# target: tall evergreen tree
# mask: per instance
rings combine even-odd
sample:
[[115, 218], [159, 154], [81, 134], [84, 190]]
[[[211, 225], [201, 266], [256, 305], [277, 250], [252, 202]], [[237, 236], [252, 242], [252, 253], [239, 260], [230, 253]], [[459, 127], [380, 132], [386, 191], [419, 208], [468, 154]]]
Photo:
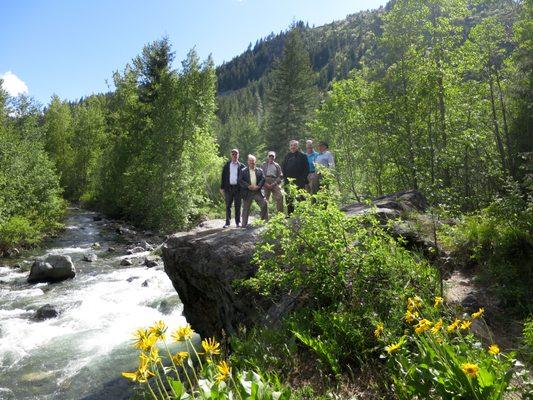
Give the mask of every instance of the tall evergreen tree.
[[272, 87], [267, 96], [269, 112], [268, 137], [267, 141], [269, 148], [282, 153], [286, 151], [288, 140], [295, 138], [302, 138], [307, 130], [306, 125], [310, 118], [318, 97], [318, 92], [315, 85], [315, 75], [312, 71], [308, 52], [305, 50], [299, 29], [294, 28], [288, 37], [282, 56], [273, 72], [273, 80]]

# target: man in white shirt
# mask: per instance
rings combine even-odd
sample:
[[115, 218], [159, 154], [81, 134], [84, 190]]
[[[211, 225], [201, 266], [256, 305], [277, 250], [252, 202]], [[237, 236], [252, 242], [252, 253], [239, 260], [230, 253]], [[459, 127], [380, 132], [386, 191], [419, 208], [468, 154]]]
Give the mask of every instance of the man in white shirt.
[[235, 222], [237, 227], [240, 227], [241, 217], [241, 194], [239, 182], [239, 176], [241, 171], [244, 167], [244, 165], [238, 161], [239, 153], [239, 149], [231, 149], [231, 160], [224, 164], [222, 171], [220, 193], [225, 196], [226, 208], [226, 221], [224, 228], [229, 227], [231, 218], [231, 210], [232, 204], [234, 204], [235, 210]]

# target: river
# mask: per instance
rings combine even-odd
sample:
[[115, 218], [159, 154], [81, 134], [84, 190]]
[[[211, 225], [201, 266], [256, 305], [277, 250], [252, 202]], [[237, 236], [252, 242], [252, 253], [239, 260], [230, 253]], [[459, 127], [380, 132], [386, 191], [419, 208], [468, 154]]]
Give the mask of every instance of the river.
[[[120, 376], [121, 372], [135, 368], [137, 354], [131, 346], [132, 332], [137, 328], [147, 326], [160, 319], [175, 327], [185, 323], [179, 298], [164, 270], [161, 261], [155, 268], [147, 268], [136, 262], [131, 266], [121, 266], [120, 262], [125, 256], [124, 238], [110, 228], [110, 220], [94, 221], [95, 213], [70, 207], [65, 223], [67, 229], [58, 237], [47, 241], [40, 250], [24, 255], [25, 262], [19, 270], [8, 266], [0, 267], [0, 400], [20, 400], [33, 399], [46, 400], [77, 399], [92, 400], [125, 399], [131, 396], [131, 384]], [[62, 254], [71, 256], [77, 271], [76, 278], [57, 283], [27, 284], [26, 279], [31, 261], [49, 254]], [[48, 303], [59, 311], [59, 316], [39, 322], [33, 318], [36, 309]], [[99, 259], [94, 262], [81, 261], [86, 253], [96, 253]], [[96, 251], [90, 247], [97, 242], [102, 247]], [[148, 252], [134, 255], [141, 261]], [[117, 247], [115, 252], [107, 251], [109, 247]]]

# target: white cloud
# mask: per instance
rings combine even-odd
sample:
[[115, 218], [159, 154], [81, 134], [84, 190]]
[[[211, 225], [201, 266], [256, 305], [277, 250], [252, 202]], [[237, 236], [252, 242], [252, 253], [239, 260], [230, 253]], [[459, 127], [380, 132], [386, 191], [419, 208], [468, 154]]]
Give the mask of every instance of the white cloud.
[[1, 75], [0, 77], [3, 81], [2, 85], [3, 89], [7, 91], [11, 96], [17, 96], [22, 93], [28, 93], [28, 88], [24, 81], [23, 82], [20, 78], [10, 71], [8, 71]]

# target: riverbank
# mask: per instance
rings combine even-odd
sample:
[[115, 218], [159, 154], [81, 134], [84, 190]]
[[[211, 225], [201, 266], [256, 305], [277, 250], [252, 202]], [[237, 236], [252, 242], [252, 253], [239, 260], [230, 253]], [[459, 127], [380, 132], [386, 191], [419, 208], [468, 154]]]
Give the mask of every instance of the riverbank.
[[[121, 371], [136, 363], [136, 355], [131, 346], [131, 335], [134, 330], [155, 320], [164, 319], [170, 324], [178, 326], [185, 323], [179, 298], [164, 271], [160, 260], [153, 252], [164, 238], [148, 232], [137, 232], [133, 236], [131, 227], [109, 220], [97, 213], [77, 208], [69, 208], [65, 223], [65, 229], [55, 237], [46, 239], [41, 247], [23, 251], [18, 258], [0, 259], [0, 381], [0, 398], [21, 400], [38, 398], [43, 400], [70, 399], [104, 400], [129, 398], [132, 394], [131, 386], [120, 375]], [[51, 254], [69, 256], [76, 268], [76, 277], [57, 283], [30, 284], [26, 282], [33, 260], [44, 258]], [[47, 305], [54, 309], [53, 318], [38, 319], [38, 310]], [[93, 253], [97, 259], [91, 262], [83, 259]], [[145, 260], [154, 261], [148, 267]]]

